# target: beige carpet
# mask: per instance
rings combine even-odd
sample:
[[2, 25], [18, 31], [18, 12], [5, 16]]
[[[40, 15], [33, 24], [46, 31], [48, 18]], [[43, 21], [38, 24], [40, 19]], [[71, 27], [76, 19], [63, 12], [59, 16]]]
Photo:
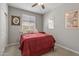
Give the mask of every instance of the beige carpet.
[[[55, 46], [55, 50], [54, 52], [51, 48], [51, 52], [50, 50], [49, 52], [42, 55], [43, 56], [79, 56], [78, 54], [72, 52], [62, 48], [58, 46]], [[18, 48], [20, 47], [17, 45], [13, 46], [10, 46], [5, 49], [4, 56], [21, 56], [21, 54]]]

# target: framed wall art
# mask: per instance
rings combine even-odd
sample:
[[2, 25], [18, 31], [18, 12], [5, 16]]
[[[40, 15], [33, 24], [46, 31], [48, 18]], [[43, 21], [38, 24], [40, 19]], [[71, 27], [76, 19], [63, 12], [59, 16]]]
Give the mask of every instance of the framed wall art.
[[11, 16], [11, 25], [20, 25], [20, 17], [18, 16]]
[[65, 13], [65, 28], [70, 29], [74, 29], [79, 28], [79, 11], [77, 10], [72, 10], [74, 11], [69, 11]]

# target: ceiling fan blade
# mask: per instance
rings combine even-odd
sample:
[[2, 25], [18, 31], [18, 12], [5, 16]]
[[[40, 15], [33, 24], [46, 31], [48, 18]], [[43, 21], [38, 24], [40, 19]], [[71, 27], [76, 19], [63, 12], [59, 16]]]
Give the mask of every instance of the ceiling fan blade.
[[44, 3], [42, 6], [41, 4], [42, 9], [45, 9]]
[[36, 3], [31, 6], [34, 7], [39, 3]]

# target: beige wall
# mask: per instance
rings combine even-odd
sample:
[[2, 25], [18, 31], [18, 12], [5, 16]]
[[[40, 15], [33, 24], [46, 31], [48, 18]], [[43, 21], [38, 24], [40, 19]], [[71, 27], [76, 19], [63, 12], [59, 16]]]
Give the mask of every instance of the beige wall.
[[[15, 43], [19, 42], [19, 38], [21, 34], [20, 32], [21, 28], [21, 26], [15, 26], [11, 25], [11, 15], [18, 16], [22, 17], [22, 14], [31, 15], [36, 17], [36, 26], [39, 31], [42, 31], [43, 29], [42, 23], [43, 24], [42, 22], [44, 21], [42, 21], [43, 19], [42, 15], [31, 12], [23, 10], [17, 8], [11, 7], [9, 7], [9, 31], [8, 29], [9, 33], [9, 38], [8, 43], [10, 44], [11, 43]], [[22, 19], [21, 20], [22, 22]]]

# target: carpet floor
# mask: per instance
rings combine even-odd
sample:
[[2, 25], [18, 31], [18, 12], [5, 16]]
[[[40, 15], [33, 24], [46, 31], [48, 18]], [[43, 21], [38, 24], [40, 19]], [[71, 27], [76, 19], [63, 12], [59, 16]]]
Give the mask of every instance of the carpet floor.
[[[54, 52], [52, 48], [50, 52], [49, 50], [49, 52], [42, 55], [40, 56], [79, 56], [79, 54], [77, 54], [73, 52], [67, 50], [61, 47], [57, 46], [55, 46], [55, 48]], [[20, 50], [18, 49], [19, 47], [19, 45], [14, 45], [16, 46], [10, 46], [6, 48], [3, 55], [6, 56], [21, 56]]]

